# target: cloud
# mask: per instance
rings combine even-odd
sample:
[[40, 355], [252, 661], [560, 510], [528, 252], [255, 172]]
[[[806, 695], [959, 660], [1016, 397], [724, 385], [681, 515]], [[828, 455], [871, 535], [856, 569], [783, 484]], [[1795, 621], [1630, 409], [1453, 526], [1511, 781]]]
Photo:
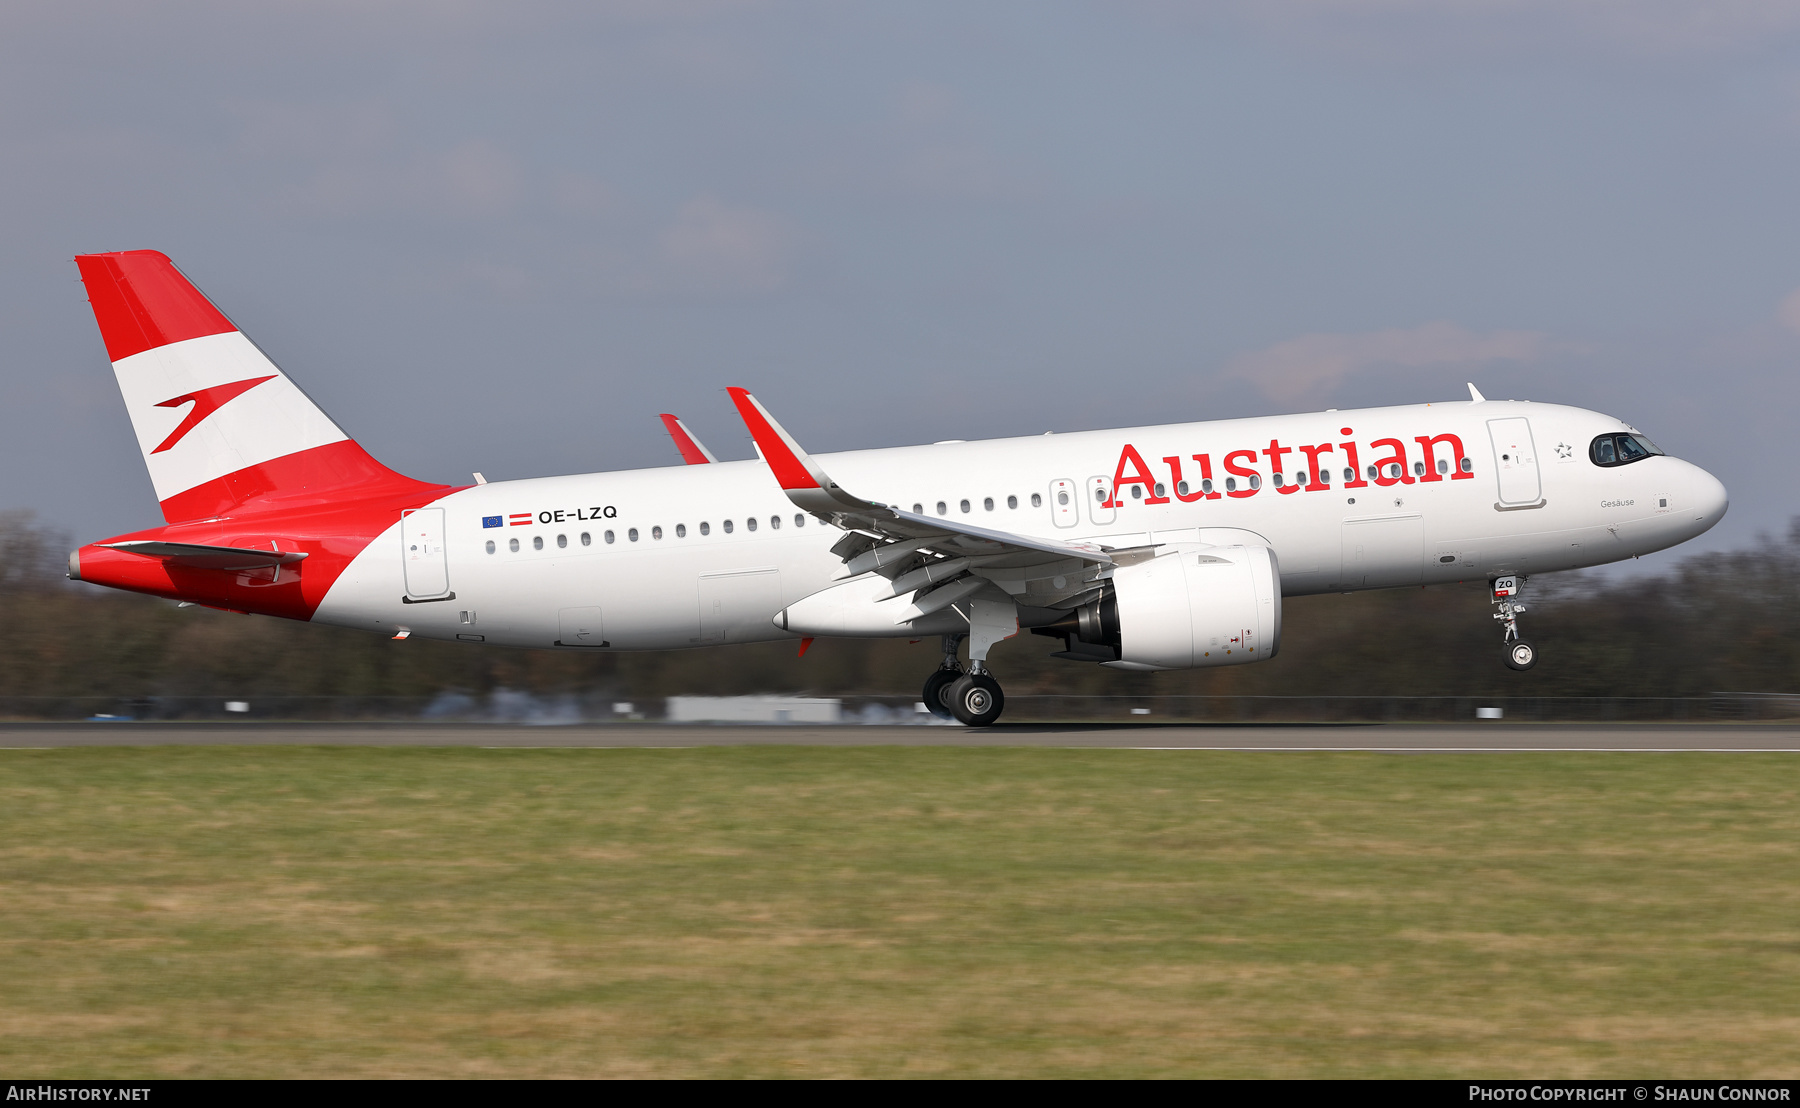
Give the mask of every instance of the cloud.
[[1795, 332], [1800, 334], [1800, 289], [1796, 289], [1784, 298], [1778, 307], [1777, 318], [1782, 325]]
[[779, 219], [768, 213], [752, 208], [729, 205], [713, 197], [700, 197], [685, 204], [661, 239], [661, 256], [668, 269], [691, 284], [707, 288], [740, 291], [771, 291], [785, 283], [791, 237]]
[[1411, 328], [1358, 333], [1327, 333], [1304, 335], [1234, 358], [1225, 368], [1224, 377], [1251, 382], [1272, 400], [1291, 403], [1319, 395], [1352, 374], [1367, 369], [1411, 369], [1427, 367], [1477, 366], [1496, 361], [1531, 361], [1542, 355], [1549, 345], [1547, 335], [1518, 331], [1471, 332], [1453, 323], [1439, 321]]
[[305, 143], [287, 153], [287, 162], [310, 162], [311, 172], [275, 187], [271, 196], [275, 210], [307, 218], [332, 219], [377, 215], [423, 215], [455, 220], [489, 218], [513, 213], [525, 194], [526, 175], [515, 157], [485, 139], [470, 139], [445, 149], [402, 151], [393, 148], [379, 123], [370, 122], [349, 134], [338, 148], [306, 156]]

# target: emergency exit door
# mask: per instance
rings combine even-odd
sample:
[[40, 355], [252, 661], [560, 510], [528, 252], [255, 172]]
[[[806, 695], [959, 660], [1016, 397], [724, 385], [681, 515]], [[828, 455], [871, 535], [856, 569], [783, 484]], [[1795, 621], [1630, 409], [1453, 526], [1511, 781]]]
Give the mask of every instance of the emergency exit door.
[[1073, 481], [1066, 479], [1058, 479], [1051, 482], [1049, 489], [1050, 506], [1054, 525], [1060, 528], [1075, 527], [1079, 522], [1078, 491]]
[[1497, 474], [1499, 503], [1505, 506], [1535, 506], [1541, 499], [1541, 482], [1529, 420], [1522, 417], [1488, 420], [1488, 425]]
[[402, 515], [402, 548], [406, 597], [411, 600], [434, 599], [448, 599], [449, 588], [445, 542], [445, 511], [441, 508], [425, 508], [405, 511]]

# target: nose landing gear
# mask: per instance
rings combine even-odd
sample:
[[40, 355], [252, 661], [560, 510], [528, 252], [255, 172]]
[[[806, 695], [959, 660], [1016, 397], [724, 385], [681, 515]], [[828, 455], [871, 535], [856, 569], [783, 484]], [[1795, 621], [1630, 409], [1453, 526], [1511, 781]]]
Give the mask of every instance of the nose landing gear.
[[1492, 581], [1492, 603], [1499, 607], [1493, 618], [1503, 623], [1505, 648], [1504, 661], [1508, 668], [1522, 672], [1534, 667], [1537, 660], [1535, 647], [1519, 635], [1517, 615], [1527, 609], [1518, 599], [1526, 578], [1518, 576], [1501, 576]]

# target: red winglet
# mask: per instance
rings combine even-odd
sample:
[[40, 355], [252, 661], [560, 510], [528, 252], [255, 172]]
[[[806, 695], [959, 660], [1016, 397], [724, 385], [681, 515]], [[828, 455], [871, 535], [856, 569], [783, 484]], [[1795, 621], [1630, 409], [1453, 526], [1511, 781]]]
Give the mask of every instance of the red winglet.
[[801, 457], [797, 447], [772, 420], [748, 391], [739, 387], [728, 387], [727, 390], [779, 484], [785, 490], [821, 488], [820, 482], [814, 477]]
[[176, 268], [167, 256], [157, 251], [145, 250], [77, 256], [77, 263], [110, 360], [115, 362], [147, 350], [193, 338], [235, 331], [237, 327], [205, 298]]
[[678, 417], [664, 412], [660, 417], [686, 464], [693, 465], [710, 463], [713, 459], [709, 457], [692, 436], [688, 434]]

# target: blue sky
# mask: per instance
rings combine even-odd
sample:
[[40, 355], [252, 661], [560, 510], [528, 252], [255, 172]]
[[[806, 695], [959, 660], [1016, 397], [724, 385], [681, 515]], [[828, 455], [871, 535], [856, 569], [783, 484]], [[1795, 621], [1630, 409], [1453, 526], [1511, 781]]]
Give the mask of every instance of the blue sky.
[[1703, 546], [1734, 545], [1800, 511], [1779, 451], [1800, 436], [1800, 5], [1770, 2], [1270, 0], [1255, 4], [275, 3], [172, 3], [12, 3], [0, 19], [0, 462], [12, 478], [0, 507], [28, 507], [84, 541], [160, 521], [70, 258], [84, 250], [163, 249], [377, 457], [419, 478], [517, 477], [675, 462], [655, 414], [675, 410], [722, 456], [751, 454], [722, 387], [748, 385], [814, 450], [1461, 397], [1472, 379], [1489, 395], [1583, 404], [1620, 416], [1726, 480], [1734, 508]]

